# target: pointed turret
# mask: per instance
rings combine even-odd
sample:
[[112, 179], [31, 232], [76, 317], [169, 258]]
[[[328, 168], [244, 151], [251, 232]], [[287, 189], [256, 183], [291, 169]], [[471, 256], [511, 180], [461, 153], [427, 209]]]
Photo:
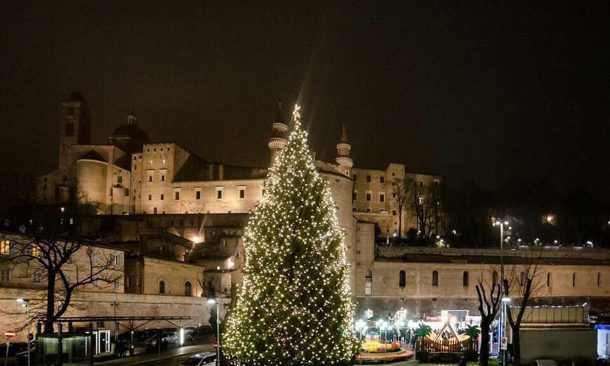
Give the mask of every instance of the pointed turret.
[[288, 126], [283, 115], [282, 106], [281, 102], [278, 102], [278, 109], [275, 121], [272, 125], [272, 132], [271, 137], [268, 142], [268, 146], [270, 150], [270, 165], [272, 165], [280, 151], [283, 149], [287, 142], [287, 138]]
[[353, 161], [350, 155], [351, 150], [351, 146], [348, 142], [347, 133], [345, 125], [342, 125], [342, 132], [340, 138], [340, 142], [336, 145], [337, 151], [338, 156], [334, 159], [339, 165], [339, 170], [344, 174], [351, 177], [351, 170], [353, 166]]

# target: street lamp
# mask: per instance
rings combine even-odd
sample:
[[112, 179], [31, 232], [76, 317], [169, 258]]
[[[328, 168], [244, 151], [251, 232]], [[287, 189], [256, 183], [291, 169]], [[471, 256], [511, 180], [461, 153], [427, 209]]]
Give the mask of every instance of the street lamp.
[[206, 301], [210, 305], [216, 305], [216, 317], [217, 337], [217, 349], [216, 366], [219, 366], [220, 352], [220, 336], [219, 315], [219, 303], [216, 299], [212, 298], [211, 298]]
[[27, 342], [27, 365], [30, 366], [31, 364], [30, 344], [29, 319], [29, 300], [27, 299], [18, 298], [16, 301], [20, 305], [25, 308], [26, 314], [26, 319], [27, 325], [26, 330], [27, 336], [26, 334]]
[[[501, 324], [501, 336], [500, 340], [501, 344], [501, 348], [502, 348], [503, 338], [507, 337], [506, 336], [506, 308], [508, 304], [511, 300], [509, 297], [503, 296], [501, 300], [502, 302]], [[506, 364], [506, 351], [505, 349], [501, 349], [501, 362], [503, 366]]]
[[[500, 226], [500, 266], [501, 264], [500, 273], [501, 271], [500, 286], [501, 292], [504, 297], [505, 288], [504, 290], [504, 266], [503, 255], [504, 233], [504, 226], [508, 226], [509, 222], [506, 220], [500, 220], [496, 219], [493, 224], [495, 226]], [[504, 313], [504, 309], [501, 315], [500, 334], [500, 341], [504, 336], [505, 332]], [[504, 365], [504, 360], [505, 354], [506, 353], [502, 352], [502, 365]], [[504, 308], [505, 301], [503, 296], [502, 301], [503, 310]]]

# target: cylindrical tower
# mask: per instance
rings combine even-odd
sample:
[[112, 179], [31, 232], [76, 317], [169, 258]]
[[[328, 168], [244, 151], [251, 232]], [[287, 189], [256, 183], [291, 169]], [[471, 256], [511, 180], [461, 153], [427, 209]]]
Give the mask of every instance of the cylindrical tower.
[[287, 142], [288, 125], [286, 123], [282, 112], [281, 103], [278, 103], [278, 110], [275, 122], [272, 125], [272, 133], [271, 137], [268, 141], [268, 146], [270, 150], [270, 167], [274, 163], [276, 158], [279, 154], [279, 153], [285, 146]]
[[337, 151], [338, 156], [334, 159], [339, 165], [339, 170], [344, 174], [349, 177], [351, 177], [351, 172], [353, 165], [353, 161], [350, 155], [351, 150], [351, 146], [348, 142], [347, 134], [345, 125], [342, 125], [342, 132], [340, 142], [336, 145]]

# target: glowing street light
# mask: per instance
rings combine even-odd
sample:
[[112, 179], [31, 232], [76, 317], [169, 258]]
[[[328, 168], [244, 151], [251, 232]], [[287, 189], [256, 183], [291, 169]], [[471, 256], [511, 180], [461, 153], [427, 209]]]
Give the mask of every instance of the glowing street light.
[[212, 298], [211, 298], [206, 301], [210, 305], [216, 305], [216, 312], [217, 318], [216, 316], [217, 337], [217, 349], [216, 366], [219, 366], [220, 354], [220, 345], [221, 347], [220, 340], [220, 336], [219, 315], [219, 303], [216, 299]]
[[16, 301], [20, 305], [25, 308], [26, 313], [27, 331], [26, 330], [27, 336], [26, 334], [27, 342], [27, 365], [30, 366], [31, 364], [30, 343], [29, 320], [29, 300], [27, 299], [20, 298], [16, 299]]

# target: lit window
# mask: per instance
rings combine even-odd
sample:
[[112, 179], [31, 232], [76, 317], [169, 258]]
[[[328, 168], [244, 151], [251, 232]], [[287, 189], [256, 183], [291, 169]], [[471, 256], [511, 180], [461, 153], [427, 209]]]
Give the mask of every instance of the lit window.
[[32, 247], [32, 251], [31, 255], [35, 257], [39, 257], [40, 255], [40, 249], [37, 245], [33, 245]]
[[372, 271], [370, 270], [368, 270], [365, 275], [365, 295], [372, 295]]
[[4, 240], [0, 241], [0, 254], [7, 255], [11, 254], [10, 253], [10, 241], [8, 240]]

